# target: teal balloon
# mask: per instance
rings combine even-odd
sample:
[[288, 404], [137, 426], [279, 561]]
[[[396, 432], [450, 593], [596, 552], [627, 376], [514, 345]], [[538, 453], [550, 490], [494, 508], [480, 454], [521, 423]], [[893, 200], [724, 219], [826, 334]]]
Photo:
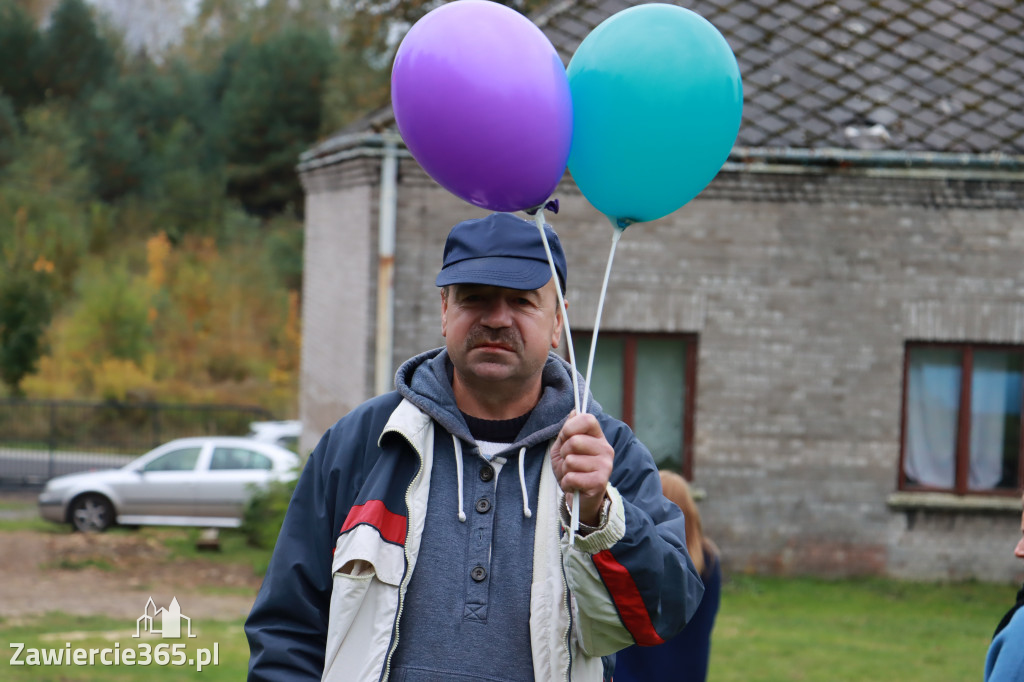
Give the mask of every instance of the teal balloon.
[[586, 199], [621, 228], [633, 222], [651, 221], [672, 213], [695, 197], [710, 183], [727, 159], [739, 130], [743, 102], [741, 78], [735, 56], [721, 33], [701, 15], [677, 6], [657, 3], [641, 5], [618, 12], [597, 26], [581, 43], [567, 69], [574, 112], [573, 135], [567, 168]]

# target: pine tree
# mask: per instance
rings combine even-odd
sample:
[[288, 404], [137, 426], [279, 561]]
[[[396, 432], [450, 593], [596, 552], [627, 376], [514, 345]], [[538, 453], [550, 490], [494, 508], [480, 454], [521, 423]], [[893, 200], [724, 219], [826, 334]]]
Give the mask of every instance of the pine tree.
[[22, 395], [20, 384], [24, 377], [34, 371], [45, 348], [44, 334], [52, 315], [52, 299], [42, 273], [21, 270], [7, 272], [0, 276], [0, 380], [6, 385], [13, 396]]
[[73, 101], [80, 101], [108, 81], [114, 73], [115, 64], [113, 47], [100, 35], [91, 10], [83, 0], [63, 0], [51, 17], [49, 26], [42, 38], [39, 57], [35, 70], [35, 79], [48, 96]]
[[42, 101], [42, 91], [35, 77], [41, 46], [40, 36], [29, 14], [23, 10], [15, 0], [0, 0], [0, 95], [6, 96], [17, 113]]
[[239, 198], [248, 211], [261, 215], [277, 213], [289, 206], [300, 211], [302, 194], [294, 167], [300, 154], [316, 140], [320, 129], [321, 101], [332, 53], [330, 41], [324, 31], [293, 28], [281, 32], [262, 43], [251, 44], [242, 49], [223, 96], [222, 108], [228, 170], [229, 193]]

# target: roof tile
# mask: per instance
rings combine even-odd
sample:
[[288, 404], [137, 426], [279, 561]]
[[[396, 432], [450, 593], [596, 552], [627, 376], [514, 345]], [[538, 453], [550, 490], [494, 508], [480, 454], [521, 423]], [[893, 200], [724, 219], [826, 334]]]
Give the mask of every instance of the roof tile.
[[[854, 137], [845, 134], [846, 126], [881, 123], [889, 134], [888, 148], [902, 150], [1024, 154], [1024, 3], [1020, 0], [688, 0], [677, 3], [699, 14], [719, 29], [737, 57], [744, 88], [744, 110], [737, 146], [855, 147]], [[629, 0], [555, 0], [533, 16], [567, 64], [584, 37], [604, 19], [637, 3]]]

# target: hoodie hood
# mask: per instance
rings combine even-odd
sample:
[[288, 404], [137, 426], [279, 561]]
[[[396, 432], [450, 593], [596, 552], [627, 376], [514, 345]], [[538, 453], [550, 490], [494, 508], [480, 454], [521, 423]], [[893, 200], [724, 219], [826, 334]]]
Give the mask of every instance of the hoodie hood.
[[[425, 352], [406, 361], [396, 373], [395, 386], [401, 395], [429, 415], [451, 434], [466, 442], [475, 442], [456, 403], [448, 371], [450, 363], [446, 349], [442, 347]], [[555, 437], [575, 405], [572, 393], [571, 365], [554, 353], [550, 353], [542, 372], [542, 393], [529, 418], [509, 450], [532, 446]], [[588, 412], [598, 414], [602, 409], [591, 396], [588, 402]], [[584, 389], [584, 379], [578, 376], [577, 381], [582, 393]]]

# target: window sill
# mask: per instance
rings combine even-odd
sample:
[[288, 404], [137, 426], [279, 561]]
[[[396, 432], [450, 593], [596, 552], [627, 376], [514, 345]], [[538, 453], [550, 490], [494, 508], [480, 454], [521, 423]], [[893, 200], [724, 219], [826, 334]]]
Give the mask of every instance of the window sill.
[[978, 511], [983, 512], [1012, 512], [1016, 514], [1021, 513], [1022, 506], [1021, 499], [1015, 496], [1011, 497], [972, 495], [964, 496], [947, 493], [923, 492], [897, 492], [890, 495], [887, 499], [887, 505], [893, 510], [928, 510], [962, 512]]

